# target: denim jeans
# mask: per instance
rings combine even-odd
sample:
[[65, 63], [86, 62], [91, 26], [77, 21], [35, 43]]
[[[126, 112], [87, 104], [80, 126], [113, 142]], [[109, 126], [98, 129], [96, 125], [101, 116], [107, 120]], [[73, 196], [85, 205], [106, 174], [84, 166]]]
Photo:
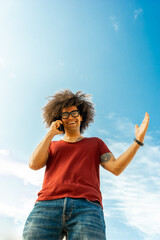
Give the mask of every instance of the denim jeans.
[[105, 227], [106, 229], [104, 217], [103, 210], [99, 202], [95, 201], [90, 201], [83, 198], [72, 198], [66, 197], [64, 198], [44, 201], [40, 201], [36, 203], [32, 211], [26, 221], [23, 232], [23, 240], [62, 240], [65, 235], [67, 240], [106, 240]]

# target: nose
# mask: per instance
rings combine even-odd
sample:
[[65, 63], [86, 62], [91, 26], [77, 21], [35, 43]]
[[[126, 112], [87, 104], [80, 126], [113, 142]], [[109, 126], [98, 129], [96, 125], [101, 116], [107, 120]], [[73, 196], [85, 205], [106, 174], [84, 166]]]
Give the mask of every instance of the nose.
[[74, 116], [73, 118], [70, 112], [68, 119], [74, 119]]

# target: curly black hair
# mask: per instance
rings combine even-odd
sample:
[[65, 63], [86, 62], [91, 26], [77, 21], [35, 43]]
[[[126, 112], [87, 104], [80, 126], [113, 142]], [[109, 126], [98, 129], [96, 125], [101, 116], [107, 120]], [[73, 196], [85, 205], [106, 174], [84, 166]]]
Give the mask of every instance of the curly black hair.
[[[43, 112], [43, 115], [44, 123], [46, 123], [46, 127], [50, 127], [50, 126], [52, 122], [57, 120], [61, 120], [61, 117], [62, 109], [68, 107], [72, 106], [76, 106], [78, 110], [79, 110], [83, 120], [80, 127], [80, 132], [83, 133], [86, 128], [88, 128], [90, 122], [93, 122], [95, 113], [94, 105], [91, 101], [90, 97], [92, 96], [87, 94], [82, 93], [82, 91], [79, 91], [75, 94], [68, 89], [65, 90], [59, 91], [54, 95], [49, 97], [48, 96], [49, 100], [47, 104], [46, 104], [44, 108], [42, 108]], [[64, 129], [62, 133], [65, 133]]]

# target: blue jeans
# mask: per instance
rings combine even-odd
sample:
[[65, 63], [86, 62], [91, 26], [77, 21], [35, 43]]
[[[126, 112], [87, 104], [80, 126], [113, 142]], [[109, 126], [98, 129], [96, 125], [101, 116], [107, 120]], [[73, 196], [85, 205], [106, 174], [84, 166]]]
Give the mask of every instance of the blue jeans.
[[99, 202], [95, 201], [90, 201], [83, 198], [72, 198], [66, 197], [64, 198], [44, 201], [40, 201], [36, 203], [32, 211], [26, 221], [23, 232], [23, 240], [62, 240], [65, 235], [67, 240], [106, 240], [105, 228], [106, 228], [104, 219], [103, 210]]

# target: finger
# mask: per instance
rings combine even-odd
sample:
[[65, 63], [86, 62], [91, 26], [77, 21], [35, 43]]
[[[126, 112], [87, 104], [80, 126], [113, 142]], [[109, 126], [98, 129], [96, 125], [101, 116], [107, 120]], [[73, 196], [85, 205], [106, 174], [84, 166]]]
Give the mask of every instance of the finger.
[[136, 124], [135, 127], [137, 129], [140, 127]]
[[146, 111], [145, 116], [146, 117], [144, 118], [149, 119], [149, 115]]
[[59, 126], [60, 128], [61, 123], [59, 122], [58, 121], [56, 126], [58, 130]]
[[55, 122], [62, 124], [64, 123], [60, 120], [58, 120]]
[[142, 122], [142, 124], [145, 124], [149, 122], [149, 114], [147, 113], [145, 113], [145, 116]]
[[147, 113], [146, 112], [145, 117], [143, 121], [144, 124], [148, 125], [149, 123], [149, 114]]

